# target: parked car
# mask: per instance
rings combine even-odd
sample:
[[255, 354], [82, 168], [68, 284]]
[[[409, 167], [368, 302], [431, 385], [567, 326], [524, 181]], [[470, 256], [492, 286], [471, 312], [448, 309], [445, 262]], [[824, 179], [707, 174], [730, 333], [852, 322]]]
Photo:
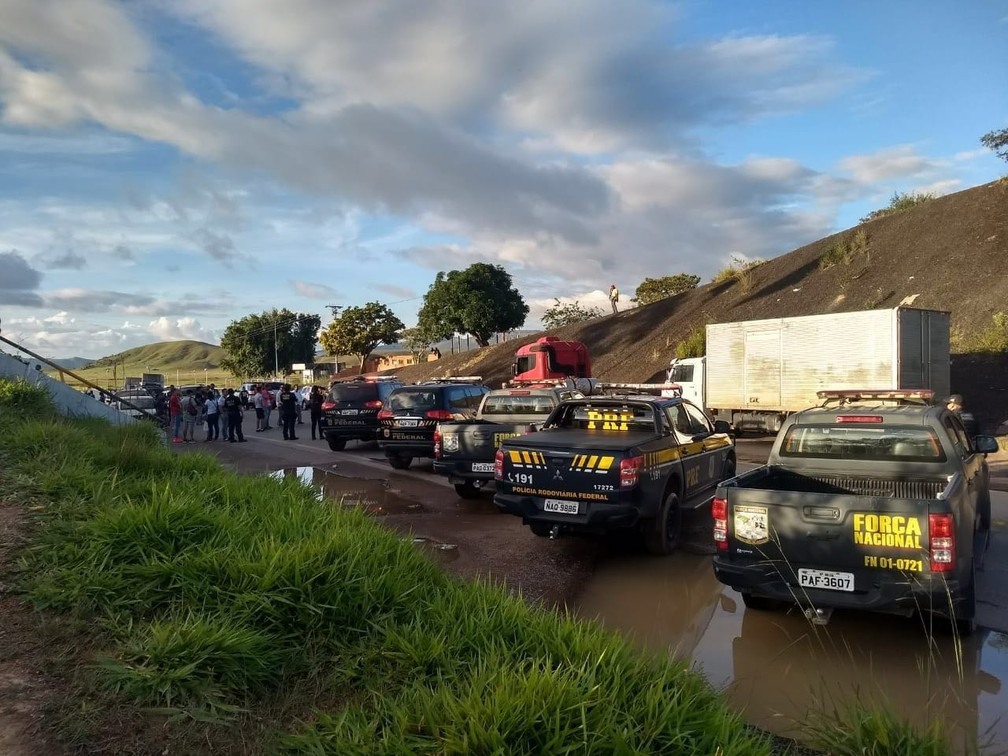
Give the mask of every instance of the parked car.
[[392, 467], [396, 469], [407, 469], [415, 457], [434, 457], [435, 429], [440, 421], [473, 420], [484, 395], [491, 390], [480, 382], [480, 377], [454, 378], [396, 388], [390, 395], [386, 404], [377, 416], [380, 426], [378, 441]]
[[160, 421], [157, 412], [157, 407], [155, 398], [145, 391], [127, 391], [116, 394], [116, 407], [122, 412], [130, 417], [155, 421]]
[[379, 431], [378, 414], [393, 391], [404, 384], [393, 376], [375, 378], [361, 377], [333, 382], [323, 403], [319, 427], [330, 448], [335, 451], [344, 450], [347, 440], [374, 441]]

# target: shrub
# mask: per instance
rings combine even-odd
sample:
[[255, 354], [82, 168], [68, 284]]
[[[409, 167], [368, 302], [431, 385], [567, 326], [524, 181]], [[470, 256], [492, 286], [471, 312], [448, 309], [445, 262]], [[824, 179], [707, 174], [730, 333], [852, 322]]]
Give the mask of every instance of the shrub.
[[582, 307], [576, 299], [573, 303], [561, 303], [559, 299], [555, 298], [555, 305], [546, 310], [542, 317], [543, 324], [548, 330], [600, 317], [605, 314], [599, 307]]
[[706, 334], [704, 326], [697, 326], [690, 331], [685, 338], [677, 343], [674, 350], [675, 357], [681, 359], [704, 356], [706, 352]]
[[712, 279], [712, 283], [716, 284], [725, 282], [738, 283], [742, 294], [750, 292], [752, 285], [752, 271], [766, 261], [757, 258], [749, 260], [735, 254], [730, 265], [716, 273]]
[[950, 349], [955, 353], [998, 353], [1008, 351], [1008, 314], [1000, 310], [992, 316], [992, 324], [979, 332], [966, 333], [959, 327], [952, 328]]
[[869, 238], [864, 228], [858, 228], [855, 232], [842, 239], [835, 241], [819, 259], [819, 268], [823, 270], [841, 264], [850, 265], [858, 254], [868, 255], [868, 246]]
[[890, 200], [889, 205], [884, 208], [872, 211], [867, 215], [861, 218], [862, 223], [874, 220], [883, 217], [900, 213], [911, 209], [921, 204], [925, 203], [934, 199], [933, 193], [903, 193], [895, 192]]

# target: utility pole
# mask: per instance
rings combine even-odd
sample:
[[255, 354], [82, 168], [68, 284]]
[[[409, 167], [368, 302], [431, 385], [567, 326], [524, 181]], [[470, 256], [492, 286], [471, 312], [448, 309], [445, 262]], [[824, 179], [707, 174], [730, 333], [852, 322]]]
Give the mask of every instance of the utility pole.
[[274, 325], [274, 335], [275, 357], [275, 371], [274, 375], [278, 380], [278, 352], [277, 329], [277, 321], [275, 318]]

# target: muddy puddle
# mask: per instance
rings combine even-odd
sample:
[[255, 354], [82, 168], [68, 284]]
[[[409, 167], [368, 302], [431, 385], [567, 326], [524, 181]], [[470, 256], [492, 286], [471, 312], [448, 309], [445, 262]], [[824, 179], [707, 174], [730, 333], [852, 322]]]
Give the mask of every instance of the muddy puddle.
[[[390, 488], [384, 480], [367, 480], [342, 476], [320, 467], [299, 467], [279, 470], [270, 473], [270, 477], [278, 479], [296, 479], [317, 491], [319, 499], [328, 499], [348, 507], [361, 507], [371, 514], [380, 516], [424, 512], [423, 504], [401, 497], [398, 489]], [[456, 560], [459, 554], [457, 545], [422, 536], [410, 536], [411, 542], [436, 562], [447, 563]]]
[[643, 647], [693, 662], [751, 723], [778, 734], [799, 737], [801, 724], [813, 711], [830, 711], [856, 699], [868, 704], [886, 702], [895, 713], [922, 726], [937, 718], [945, 724], [957, 752], [974, 751], [972, 743], [1002, 753], [1008, 739], [1008, 635], [982, 630], [958, 646], [948, 634], [924, 632], [920, 620], [852, 612], [835, 612], [827, 626], [812, 625], [801, 614], [747, 610], [740, 595], [715, 580], [709, 557], [678, 553], [665, 560], [629, 554], [601, 562], [579, 598], [578, 613], [635, 639]]
[[317, 490], [320, 498], [327, 498], [348, 507], [363, 507], [369, 514], [382, 515], [416, 513], [424, 511], [423, 504], [403, 497], [398, 489], [390, 488], [385, 480], [371, 480], [341, 476], [327, 469], [318, 467], [287, 468], [270, 473], [270, 477], [281, 479], [294, 478]]

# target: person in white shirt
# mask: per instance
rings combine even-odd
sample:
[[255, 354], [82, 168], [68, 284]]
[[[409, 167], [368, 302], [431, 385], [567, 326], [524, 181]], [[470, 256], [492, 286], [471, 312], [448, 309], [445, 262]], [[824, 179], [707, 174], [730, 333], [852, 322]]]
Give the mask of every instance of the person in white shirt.
[[209, 393], [204, 406], [207, 432], [205, 441], [208, 442], [219, 439], [219, 419], [220, 413], [218, 400], [213, 393]]
[[256, 432], [264, 431], [264, 417], [263, 398], [260, 391], [253, 390], [252, 399], [252, 403], [255, 411], [256, 419]]

